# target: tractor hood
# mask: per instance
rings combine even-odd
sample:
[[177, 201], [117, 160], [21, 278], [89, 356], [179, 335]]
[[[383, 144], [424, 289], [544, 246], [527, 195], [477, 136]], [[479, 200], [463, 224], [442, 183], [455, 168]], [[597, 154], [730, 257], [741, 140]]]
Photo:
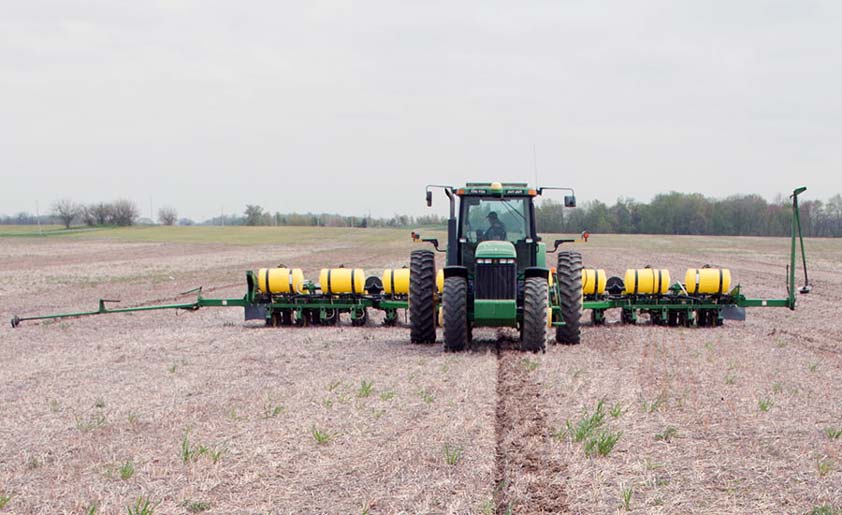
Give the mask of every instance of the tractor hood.
[[475, 258], [488, 258], [497, 259], [516, 258], [516, 251], [513, 244], [507, 241], [486, 241], [478, 243], [475, 252]]

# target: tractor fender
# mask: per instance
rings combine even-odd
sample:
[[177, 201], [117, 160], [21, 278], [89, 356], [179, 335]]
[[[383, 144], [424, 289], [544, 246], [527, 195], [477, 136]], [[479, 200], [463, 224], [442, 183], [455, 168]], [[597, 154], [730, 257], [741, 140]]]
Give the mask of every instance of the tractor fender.
[[524, 278], [527, 279], [533, 277], [539, 277], [549, 280], [549, 269], [541, 267], [528, 267], [524, 269]]
[[451, 277], [461, 277], [468, 278], [468, 271], [467, 267], [461, 266], [446, 266], [443, 270], [445, 279]]

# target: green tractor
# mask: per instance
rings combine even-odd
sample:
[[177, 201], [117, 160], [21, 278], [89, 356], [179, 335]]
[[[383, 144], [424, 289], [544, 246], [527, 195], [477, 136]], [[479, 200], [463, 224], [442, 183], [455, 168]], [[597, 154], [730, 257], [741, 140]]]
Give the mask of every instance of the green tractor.
[[[547, 188], [531, 189], [524, 183], [469, 183], [463, 188], [430, 184], [426, 190], [427, 205], [432, 206], [432, 188], [442, 188], [450, 202], [446, 250], [440, 250], [437, 239], [423, 239], [413, 232], [413, 239], [431, 243], [437, 252], [446, 252], [446, 265], [443, 271], [443, 288], [438, 289], [434, 251], [418, 250], [411, 252], [409, 302], [412, 343], [433, 343], [436, 339], [437, 314], [440, 308], [444, 329], [444, 350], [461, 352], [471, 343], [473, 327], [513, 327], [520, 331], [521, 349], [534, 352], [545, 350], [547, 327], [554, 327], [556, 342], [577, 345], [580, 341], [580, 320], [582, 309], [582, 257], [577, 251], [559, 251], [555, 272], [547, 265], [547, 246], [536, 233], [534, 198], [549, 189], [570, 191], [564, 198], [564, 207], [575, 207], [575, 196], [571, 188]], [[552, 252], [556, 252], [560, 244], [574, 240], [555, 240]]]

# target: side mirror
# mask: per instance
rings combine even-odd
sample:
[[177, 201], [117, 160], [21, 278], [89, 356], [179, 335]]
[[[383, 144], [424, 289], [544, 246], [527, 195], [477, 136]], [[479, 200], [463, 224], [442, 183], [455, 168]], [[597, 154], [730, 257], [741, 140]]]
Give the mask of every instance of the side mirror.
[[564, 198], [564, 207], [571, 208], [575, 208], [576, 206], [576, 199], [574, 195], [566, 195]]
[[432, 191], [428, 190], [426, 192], [426, 202], [428, 207], [431, 207], [432, 203]]

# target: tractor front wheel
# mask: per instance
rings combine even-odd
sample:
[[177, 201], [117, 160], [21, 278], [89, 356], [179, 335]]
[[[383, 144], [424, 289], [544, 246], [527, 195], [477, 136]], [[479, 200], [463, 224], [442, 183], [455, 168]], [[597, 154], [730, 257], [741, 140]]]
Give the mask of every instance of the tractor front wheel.
[[547, 313], [548, 307], [548, 282], [542, 277], [530, 277], [525, 280], [524, 291], [523, 320], [521, 332], [522, 346], [523, 350], [537, 352], [545, 350], [546, 344]]
[[579, 344], [581, 340], [580, 320], [583, 306], [582, 275], [582, 257], [578, 252], [570, 251], [564, 251], [558, 253], [558, 262], [557, 271], [560, 299], [561, 315], [565, 325], [556, 327], [556, 339], [557, 343], [574, 344]]
[[410, 264], [410, 281], [409, 300], [410, 322], [411, 326], [410, 335], [412, 343], [434, 343], [436, 338], [435, 320], [436, 310], [435, 294], [436, 290], [436, 283], [435, 257], [432, 251], [426, 250], [416, 250], [411, 253]]
[[449, 277], [445, 279], [442, 304], [444, 324], [444, 350], [456, 352], [464, 350], [469, 342], [469, 332], [467, 314], [467, 280], [463, 277]]

